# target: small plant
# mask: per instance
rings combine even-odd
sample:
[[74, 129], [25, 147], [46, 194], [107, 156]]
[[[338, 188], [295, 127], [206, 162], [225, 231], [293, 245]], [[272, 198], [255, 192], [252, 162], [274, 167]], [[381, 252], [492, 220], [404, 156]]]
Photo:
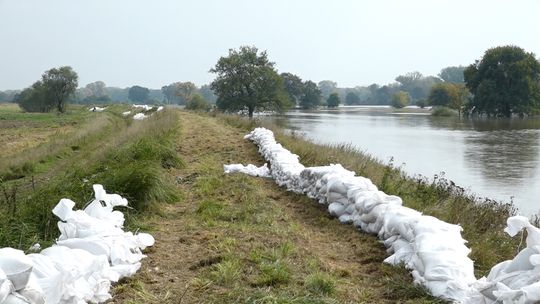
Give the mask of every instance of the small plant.
[[335, 293], [336, 289], [336, 280], [328, 274], [320, 272], [315, 273], [310, 275], [306, 278], [304, 283], [307, 289], [311, 292], [317, 294], [327, 295], [331, 295]]
[[276, 286], [281, 284], [285, 284], [289, 282], [291, 278], [291, 272], [289, 267], [286, 261], [281, 259], [273, 261], [264, 261], [259, 265], [259, 269], [261, 273], [257, 281], [257, 285], [264, 286]]
[[225, 285], [230, 285], [237, 281], [240, 277], [242, 273], [241, 264], [238, 260], [234, 259], [226, 260], [220, 263], [215, 265], [211, 275], [214, 281], [220, 284]]

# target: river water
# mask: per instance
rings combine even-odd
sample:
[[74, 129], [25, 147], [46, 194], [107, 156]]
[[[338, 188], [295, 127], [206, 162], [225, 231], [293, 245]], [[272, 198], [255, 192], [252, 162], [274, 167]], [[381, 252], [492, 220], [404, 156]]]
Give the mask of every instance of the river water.
[[275, 118], [288, 128], [299, 132], [314, 142], [331, 144], [342, 143], [349, 143], [387, 163], [393, 157], [395, 166], [400, 166], [409, 175], [419, 174], [430, 177], [444, 173], [445, 177], [479, 196], [506, 202], [513, 201], [523, 215], [529, 215], [540, 212], [540, 119], [485, 120], [460, 119], [456, 117], [433, 117], [427, 110], [408, 108], [397, 111], [387, 107], [359, 107], [341, 107], [336, 110], [325, 110], [311, 111], [295, 110], [287, 112], [284, 117]]

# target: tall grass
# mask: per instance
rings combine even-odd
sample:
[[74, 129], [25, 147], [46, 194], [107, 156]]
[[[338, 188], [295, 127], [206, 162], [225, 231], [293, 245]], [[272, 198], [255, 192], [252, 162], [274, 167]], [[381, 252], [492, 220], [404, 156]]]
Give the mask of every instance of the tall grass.
[[[170, 181], [166, 179], [166, 169], [182, 166], [182, 162], [177, 155], [173, 140], [178, 131], [178, 122], [177, 113], [173, 111], [165, 111], [156, 114], [150, 118], [143, 121], [133, 123], [129, 120], [109, 114], [102, 113], [104, 118], [96, 117], [96, 121], [104, 122], [105, 127], [100, 128], [93, 124], [86, 124], [86, 129], [82, 129], [62, 141], [56, 138], [32, 151], [27, 151], [22, 159], [31, 159], [39, 163], [41, 159], [51, 159], [52, 165], [31, 176], [24, 176], [14, 180], [0, 180], [0, 190], [4, 189], [6, 193], [16, 192], [14, 200], [7, 194], [0, 198], [0, 209], [4, 215], [0, 220], [0, 245], [26, 249], [35, 242], [50, 244], [58, 235], [56, 224], [57, 220], [51, 211], [55, 204], [62, 198], [69, 198], [80, 204], [76, 207], [81, 208], [93, 197], [92, 184], [96, 183], [103, 184], [107, 191], [127, 197], [133, 210], [128, 210], [128, 222], [131, 215], [150, 210], [157, 210], [154, 208], [156, 202], [174, 202], [177, 198]], [[71, 144], [77, 144], [79, 149], [64, 153], [61, 151]]]

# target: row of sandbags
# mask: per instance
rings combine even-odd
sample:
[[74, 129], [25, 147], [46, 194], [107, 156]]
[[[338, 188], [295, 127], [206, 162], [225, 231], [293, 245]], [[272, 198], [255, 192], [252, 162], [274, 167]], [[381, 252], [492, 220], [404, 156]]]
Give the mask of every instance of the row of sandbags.
[[[145, 105], [140, 105], [134, 104], [132, 107], [135, 109], [141, 109], [144, 111], [133, 115], [133, 119], [136, 120], [142, 120], [152, 115], [146, 115], [145, 113], [152, 110], [154, 108], [153, 106]], [[123, 116], [129, 116], [132, 112], [131, 110], [122, 113]], [[161, 112], [164, 108], [163, 106], [159, 106], [158, 108], [157, 106], [156, 112]]]
[[270, 164], [272, 176], [278, 184], [292, 191], [305, 194], [321, 203], [328, 206], [328, 211], [342, 222], [351, 223], [364, 231], [377, 235], [387, 247], [391, 255], [384, 261], [393, 264], [403, 263], [411, 271], [415, 281], [427, 287], [433, 295], [457, 302], [467, 302], [471, 297], [471, 284], [475, 282], [473, 263], [468, 257], [470, 251], [465, 245], [466, 241], [461, 237], [461, 227], [444, 222], [430, 216], [426, 216], [412, 209], [403, 206], [400, 197], [388, 195], [378, 189], [369, 179], [357, 176], [351, 171], [345, 169], [340, 165], [305, 168], [298, 160], [298, 156], [291, 153], [276, 142], [271, 131], [263, 128], [257, 128], [245, 137], [259, 146], [259, 151]]
[[111, 282], [115, 282], [124, 277], [132, 276], [141, 266], [140, 262], [143, 257], [142, 250], [155, 242], [151, 235], [143, 233], [135, 234], [123, 231], [124, 214], [112, 209], [117, 206], [127, 206], [127, 200], [116, 194], [107, 194], [101, 185], [94, 185], [95, 197], [83, 210], [73, 210], [75, 203], [68, 199], [63, 199], [53, 208], [53, 213], [60, 218], [58, 226], [61, 233], [56, 244], [37, 253], [25, 255], [22, 251], [10, 248], [0, 248], [0, 304], [46, 303], [51, 304], [63, 303], [72, 304], [105, 302], [111, 298], [110, 292]]

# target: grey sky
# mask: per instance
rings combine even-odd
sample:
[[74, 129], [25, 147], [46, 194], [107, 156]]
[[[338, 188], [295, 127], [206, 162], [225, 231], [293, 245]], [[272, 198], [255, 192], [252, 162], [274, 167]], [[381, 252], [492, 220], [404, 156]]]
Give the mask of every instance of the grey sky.
[[135, 84], [155, 88], [177, 81], [192, 81], [199, 85], [210, 82], [214, 76], [207, 72], [228, 49], [244, 45], [253, 45], [268, 52], [270, 59], [275, 62], [280, 72], [290, 72], [314, 81], [329, 79], [336, 81], [340, 87], [392, 82], [397, 75], [416, 70], [426, 75], [435, 75], [444, 67], [454, 65], [466, 65], [481, 57], [487, 48], [512, 43], [540, 56], [540, 0], [503, 1], [499, 0], [431, 0], [335, 1], [283, 0], [275, 1], [239, 0], [156, 1], [122, 0], [0, 0], [0, 90], [25, 88], [37, 80], [45, 70], [62, 65], [71, 65], [79, 75], [79, 85], [83, 86], [90, 82], [102, 80], [109, 86], [127, 87]]

